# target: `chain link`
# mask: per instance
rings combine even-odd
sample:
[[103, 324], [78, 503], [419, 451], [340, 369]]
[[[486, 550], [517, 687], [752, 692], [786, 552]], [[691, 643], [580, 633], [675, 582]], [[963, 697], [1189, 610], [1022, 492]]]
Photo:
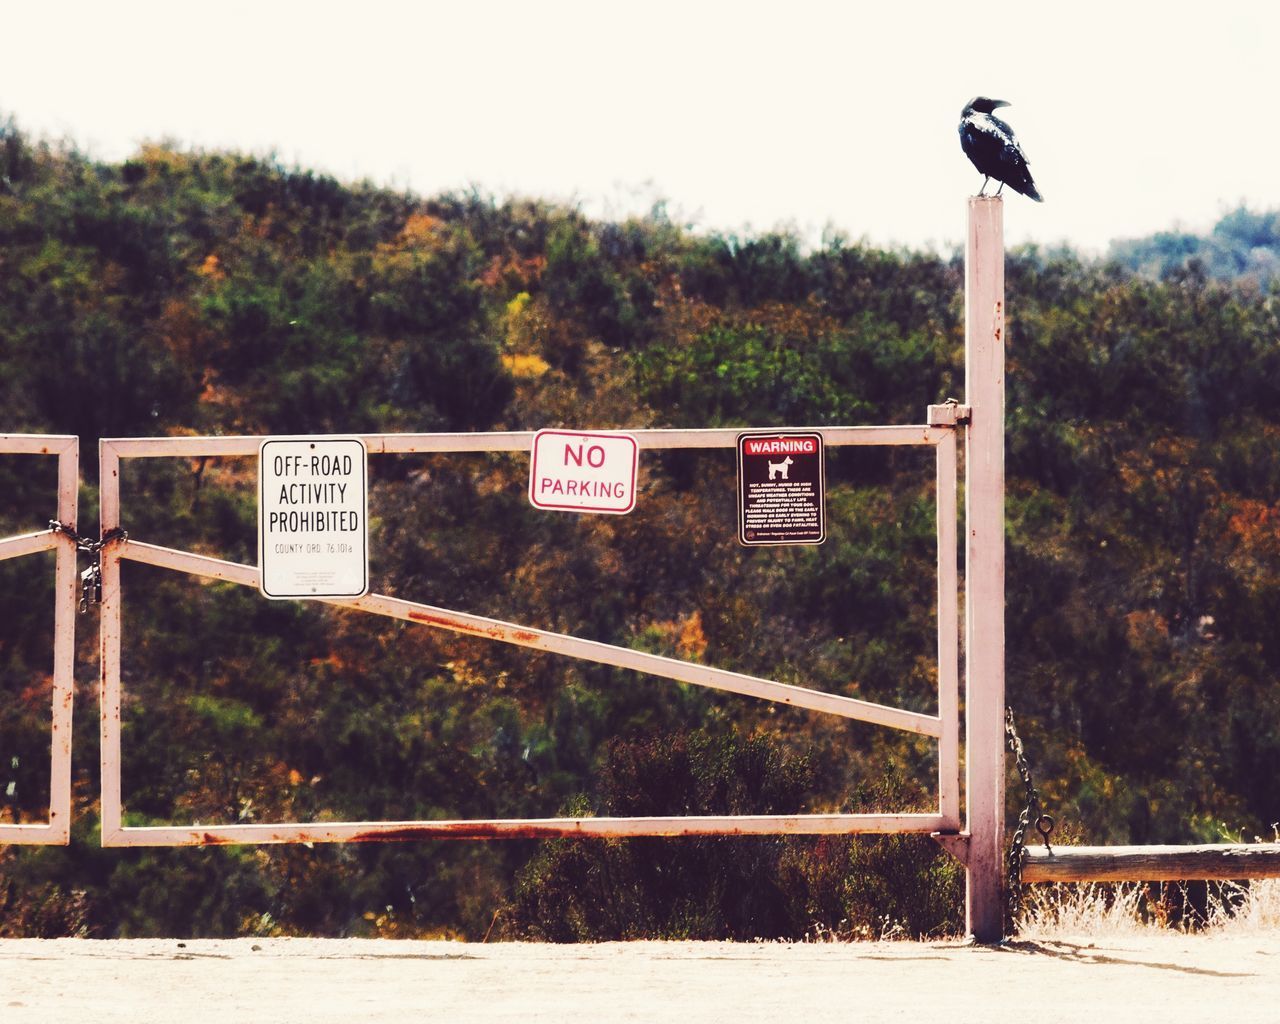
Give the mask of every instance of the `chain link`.
[[1049, 853], [1053, 853], [1048, 839], [1054, 827], [1054, 817], [1041, 812], [1039, 794], [1034, 784], [1022, 741], [1016, 730], [1012, 708], [1006, 706], [1005, 719], [1005, 730], [1008, 749], [1014, 754], [1016, 766], [1025, 790], [1025, 805], [1019, 816], [1008, 856], [1008, 894], [1007, 911], [1010, 927], [1016, 922], [1020, 909], [1023, 891], [1022, 874], [1027, 833], [1033, 821]]
[[81, 587], [81, 598], [78, 606], [81, 613], [87, 612], [90, 605], [101, 603], [102, 595], [101, 550], [114, 541], [127, 539], [128, 533], [120, 527], [114, 527], [97, 539], [86, 537], [78, 533], [75, 527], [56, 520], [49, 520], [49, 528], [55, 533], [59, 533], [68, 537], [75, 543], [77, 551], [89, 554], [92, 558], [90, 565], [80, 573]]

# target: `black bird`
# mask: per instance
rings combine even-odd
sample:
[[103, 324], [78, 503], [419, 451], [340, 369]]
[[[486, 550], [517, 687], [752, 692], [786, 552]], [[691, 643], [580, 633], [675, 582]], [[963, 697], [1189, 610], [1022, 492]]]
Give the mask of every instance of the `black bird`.
[[980, 96], [974, 98], [964, 107], [958, 129], [963, 151], [985, 178], [979, 195], [984, 195], [988, 181], [993, 178], [1001, 182], [998, 196], [1005, 184], [1038, 202], [1043, 202], [1028, 169], [1028, 161], [1010, 126], [992, 113], [996, 108], [1010, 106], [1008, 102]]

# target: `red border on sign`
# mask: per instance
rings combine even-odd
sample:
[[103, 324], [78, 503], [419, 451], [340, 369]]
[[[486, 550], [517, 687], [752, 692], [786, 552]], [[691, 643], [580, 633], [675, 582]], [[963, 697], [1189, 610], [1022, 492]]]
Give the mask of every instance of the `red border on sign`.
[[[530, 503], [539, 509], [600, 514], [626, 514], [634, 509], [636, 502], [636, 488], [638, 472], [638, 456], [639, 446], [634, 436], [624, 432], [589, 432], [550, 429], [538, 431], [534, 436], [531, 447], [530, 482], [528, 492]], [[598, 438], [610, 440], [626, 440], [632, 447], [628, 503], [625, 507], [607, 506], [567, 505], [541, 502], [536, 499], [534, 483], [537, 478], [537, 463], [539, 439], [545, 436], [550, 437], [556, 436], [583, 439]]]

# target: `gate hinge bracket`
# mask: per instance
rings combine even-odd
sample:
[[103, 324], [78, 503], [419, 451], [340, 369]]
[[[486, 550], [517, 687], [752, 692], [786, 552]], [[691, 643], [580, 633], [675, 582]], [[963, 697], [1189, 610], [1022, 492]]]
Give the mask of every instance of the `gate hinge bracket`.
[[961, 863], [967, 865], [970, 841], [970, 833], [964, 832], [932, 832], [929, 836], [949, 854]]
[[958, 426], [970, 422], [971, 416], [971, 406], [963, 405], [954, 400], [948, 400], [945, 404], [928, 406], [928, 426]]

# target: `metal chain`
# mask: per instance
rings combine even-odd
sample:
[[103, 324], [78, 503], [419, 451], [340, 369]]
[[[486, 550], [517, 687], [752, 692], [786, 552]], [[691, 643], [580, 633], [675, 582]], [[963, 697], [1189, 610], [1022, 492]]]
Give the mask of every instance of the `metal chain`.
[[1022, 872], [1025, 859], [1025, 843], [1028, 830], [1033, 821], [1044, 842], [1047, 851], [1052, 854], [1049, 838], [1054, 826], [1054, 817], [1041, 812], [1038, 792], [1033, 783], [1031, 770], [1025, 754], [1023, 743], [1016, 730], [1012, 708], [1006, 706], [1005, 721], [1005, 730], [1008, 749], [1014, 754], [1016, 766], [1025, 789], [1026, 803], [1020, 814], [1008, 856], [1008, 896], [1007, 911], [1010, 924], [1016, 922], [1021, 903], [1023, 889]]
[[77, 551], [89, 554], [92, 558], [90, 565], [80, 573], [81, 587], [81, 598], [78, 606], [81, 613], [87, 612], [90, 605], [101, 603], [102, 595], [101, 550], [114, 541], [127, 539], [128, 533], [118, 526], [108, 530], [100, 539], [94, 539], [80, 535], [74, 527], [56, 520], [49, 520], [49, 527], [53, 532], [62, 534], [74, 541]]

